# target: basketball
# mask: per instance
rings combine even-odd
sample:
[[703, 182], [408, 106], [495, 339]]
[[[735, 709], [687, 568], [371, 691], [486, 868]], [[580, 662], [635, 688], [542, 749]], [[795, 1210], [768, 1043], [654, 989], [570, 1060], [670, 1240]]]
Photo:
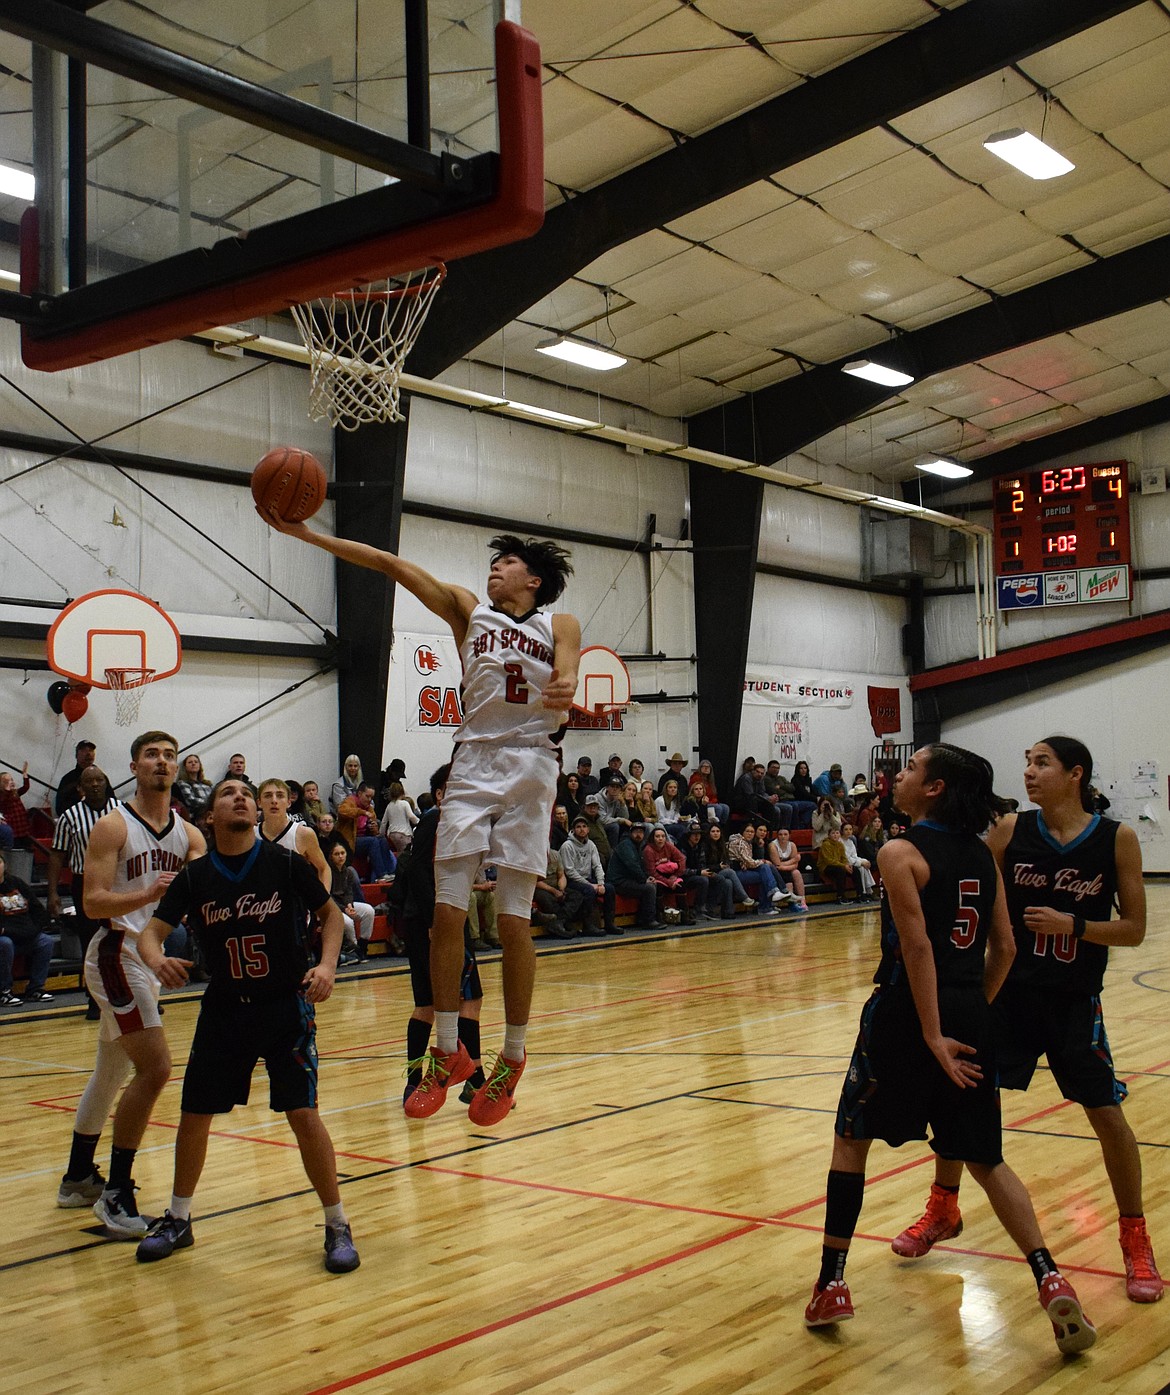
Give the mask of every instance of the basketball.
[[278, 446], [266, 453], [254, 469], [251, 479], [251, 491], [258, 509], [263, 513], [274, 513], [285, 522], [300, 522], [314, 515], [326, 498], [327, 480], [323, 467], [311, 453], [294, 447]]

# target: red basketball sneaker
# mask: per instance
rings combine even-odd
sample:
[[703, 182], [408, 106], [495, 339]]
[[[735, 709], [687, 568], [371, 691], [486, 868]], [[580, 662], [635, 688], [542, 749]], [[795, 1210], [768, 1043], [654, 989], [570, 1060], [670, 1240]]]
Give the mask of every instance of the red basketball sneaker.
[[832, 1281], [822, 1288], [819, 1284], [814, 1285], [812, 1296], [804, 1314], [805, 1325], [810, 1328], [834, 1324], [855, 1317], [849, 1287], [843, 1279]]
[[449, 1088], [462, 1083], [474, 1072], [474, 1065], [461, 1041], [456, 1052], [448, 1054], [442, 1053], [435, 1047], [430, 1048], [428, 1069], [415, 1089], [407, 1096], [403, 1106], [406, 1116], [417, 1119], [428, 1118], [437, 1112], [445, 1102]]
[[471, 1122], [482, 1127], [491, 1127], [503, 1121], [514, 1106], [514, 1096], [516, 1087], [525, 1067], [526, 1058], [518, 1063], [509, 1061], [501, 1053], [496, 1059], [484, 1083], [476, 1092], [469, 1107], [468, 1115]]
[[902, 1257], [917, 1258], [926, 1255], [935, 1243], [956, 1237], [962, 1233], [963, 1225], [956, 1194], [944, 1190], [936, 1184], [932, 1184], [924, 1215], [895, 1238], [891, 1244], [892, 1251]]
[[1146, 1303], [1159, 1301], [1163, 1295], [1164, 1285], [1156, 1264], [1144, 1217], [1121, 1217], [1120, 1222], [1120, 1242], [1125, 1266], [1127, 1297], [1133, 1302]]
[[1097, 1335], [1096, 1329], [1083, 1310], [1074, 1289], [1061, 1274], [1049, 1274], [1039, 1286], [1038, 1299], [1052, 1324], [1058, 1348], [1063, 1354], [1074, 1354], [1087, 1350], [1095, 1343]]

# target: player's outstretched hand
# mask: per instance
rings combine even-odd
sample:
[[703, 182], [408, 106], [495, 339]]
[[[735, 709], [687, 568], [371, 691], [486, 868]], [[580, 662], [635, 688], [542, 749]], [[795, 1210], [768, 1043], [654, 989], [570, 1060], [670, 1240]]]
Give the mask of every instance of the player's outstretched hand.
[[333, 969], [328, 968], [323, 964], [318, 964], [308, 971], [303, 980], [303, 985], [308, 1002], [316, 1003], [325, 1001], [330, 997], [334, 987], [335, 973]]
[[935, 1043], [931, 1043], [931, 1049], [950, 1080], [960, 1088], [964, 1088], [977, 1084], [982, 1077], [982, 1070], [977, 1062], [964, 1059], [965, 1056], [972, 1056], [976, 1054], [975, 1048], [948, 1037], [940, 1037]]
[[569, 711], [575, 692], [575, 686], [570, 679], [561, 677], [557, 669], [553, 669], [549, 682], [542, 691], [542, 704], [544, 708], [559, 711]]
[[262, 520], [277, 531], [306, 540], [312, 540], [312, 531], [306, 527], [305, 522], [289, 522], [283, 519], [273, 511], [264, 509], [256, 505], [255, 510]]
[[165, 957], [152, 969], [162, 985], [168, 988], [176, 989], [182, 987], [188, 982], [190, 969], [193, 965], [193, 961], [171, 957]]
[[1034, 906], [1025, 908], [1023, 916], [1025, 927], [1028, 931], [1037, 935], [1070, 935], [1073, 929], [1073, 917], [1048, 906]]

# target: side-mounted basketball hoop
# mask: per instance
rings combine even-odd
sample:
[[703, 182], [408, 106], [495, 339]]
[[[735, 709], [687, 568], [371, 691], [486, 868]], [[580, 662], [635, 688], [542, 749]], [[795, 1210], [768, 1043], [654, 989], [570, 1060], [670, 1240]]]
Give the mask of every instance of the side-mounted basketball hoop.
[[405, 360], [414, 345], [446, 275], [446, 265], [439, 262], [421, 269], [289, 307], [309, 353], [311, 376], [309, 416], [314, 420], [327, 419], [331, 426], [353, 431], [365, 423], [401, 421], [399, 384]]
[[108, 588], [79, 597], [64, 608], [51, 627], [47, 639], [48, 666], [72, 682], [115, 692], [115, 724], [126, 727], [136, 721], [146, 685], [174, 675], [181, 665], [182, 653], [180, 635], [171, 617], [156, 603], [133, 592]]

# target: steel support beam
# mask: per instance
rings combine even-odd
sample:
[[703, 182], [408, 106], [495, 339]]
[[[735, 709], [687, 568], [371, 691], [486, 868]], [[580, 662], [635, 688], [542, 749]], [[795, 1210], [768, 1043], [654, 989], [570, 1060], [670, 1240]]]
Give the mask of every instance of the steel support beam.
[[712, 761], [717, 787], [726, 797], [739, 773], [737, 755], [763, 501], [763, 482], [754, 477], [725, 473], [692, 463], [689, 468], [696, 632], [699, 749], [703, 757]]
[[[336, 565], [338, 638], [347, 656], [338, 671], [338, 731], [340, 759], [357, 752], [370, 775], [382, 767], [390, 656], [393, 638], [394, 582], [380, 574], [339, 561]], [[410, 407], [409, 395], [403, 393], [400, 406], [406, 416], [400, 423], [370, 424], [355, 432], [334, 431], [334, 457], [336, 490], [335, 525], [336, 535], [396, 553], [399, 548]]]
[[527, 241], [464, 259], [451, 265], [446, 283], [411, 356], [412, 371], [432, 378], [606, 251], [997, 70], [1009, 63], [1137, 6], [1137, 0], [993, 0], [970, 0], [959, 8], [941, 12], [925, 24], [549, 210], [542, 230]]

